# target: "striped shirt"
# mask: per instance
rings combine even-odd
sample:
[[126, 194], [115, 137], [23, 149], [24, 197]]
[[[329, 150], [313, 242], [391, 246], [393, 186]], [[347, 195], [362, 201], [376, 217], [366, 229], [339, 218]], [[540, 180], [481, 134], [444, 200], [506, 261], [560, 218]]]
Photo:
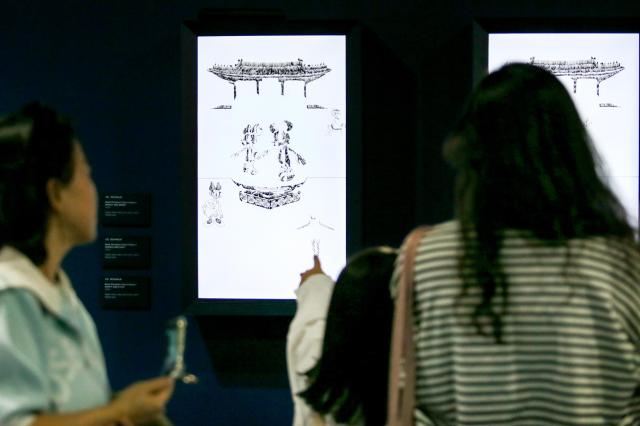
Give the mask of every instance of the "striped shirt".
[[[434, 419], [443, 419], [442, 425], [640, 425], [640, 255], [636, 249], [622, 243], [600, 237], [572, 241], [565, 247], [551, 247], [514, 231], [506, 231], [500, 261], [509, 286], [508, 312], [503, 317], [503, 344], [496, 344], [490, 327], [485, 336], [478, 334], [471, 321], [471, 315], [480, 298], [480, 290], [474, 287], [461, 299], [462, 283], [457, 269], [462, 247], [458, 222], [447, 222], [436, 226], [422, 240], [417, 251], [415, 265], [414, 307], [416, 358], [416, 404]], [[500, 298], [496, 297], [494, 303], [499, 313]], [[401, 269], [401, 257], [396, 274]]]

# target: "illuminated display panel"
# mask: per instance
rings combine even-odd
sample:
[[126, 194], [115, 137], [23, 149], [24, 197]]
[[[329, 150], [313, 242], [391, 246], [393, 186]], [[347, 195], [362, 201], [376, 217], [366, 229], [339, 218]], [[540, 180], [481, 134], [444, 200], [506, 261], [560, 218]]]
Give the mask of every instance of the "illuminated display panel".
[[603, 162], [603, 172], [613, 190], [625, 208], [634, 227], [638, 228], [639, 194], [639, 108], [639, 37], [637, 33], [563, 33], [559, 34], [545, 33], [489, 33], [488, 38], [488, 71], [492, 72], [508, 62], [532, 63], [545, 68], [555, 74], [571, 94], [583, 121]]
[[325, 272], [334, 278], [346, 261], [347, 195], [346, 37], [342, 35], [267, 35], [261, 36], [197, 36], [197, 165], [197, 295], [198, 299], [224, 299], [279, 300], [294, 299], [302, 269], [312, 266], [312, 254], [319, 254]]

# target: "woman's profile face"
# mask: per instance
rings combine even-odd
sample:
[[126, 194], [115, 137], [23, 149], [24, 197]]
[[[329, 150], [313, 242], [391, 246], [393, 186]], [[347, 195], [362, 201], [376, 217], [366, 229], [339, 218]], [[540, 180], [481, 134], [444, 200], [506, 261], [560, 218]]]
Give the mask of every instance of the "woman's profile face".
[[79, 245], [93, 241], [97, 234], [97, 212], [98, 208], [97, 191], [91, 175], [91, 169], [80, 143], [76, 141], [73, 148], [72, 159], [73, 174], [68, 184], [62, 187], [60, 195], [60, 207], [57, 211], [66, 236], [72, 245]]

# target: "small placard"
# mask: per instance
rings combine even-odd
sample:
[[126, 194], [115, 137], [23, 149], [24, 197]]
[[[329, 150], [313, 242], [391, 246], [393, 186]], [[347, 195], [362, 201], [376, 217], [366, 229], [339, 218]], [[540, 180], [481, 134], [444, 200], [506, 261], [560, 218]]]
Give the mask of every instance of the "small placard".
[[103, 226], [129, 226], [146, 227], [150, 226], [151, 220], [151, 195], [148, 193], [133, 193], [129, 194], [119, 193], [108, 193], [103, 195], [102, 199], [101, 218], [101, 222]]
[[127, 269], [131, 268], [136, 269], [142, 269], [150, 267], [151, 261], [151, 240], [149, 236], [110, 236], [103, 238], [103, 267], [109, 269]]
[[148, 309], [150, 306], [150, 277], [146, 276], [106, 276], [103, 277], [101, 306], [106, 309]]

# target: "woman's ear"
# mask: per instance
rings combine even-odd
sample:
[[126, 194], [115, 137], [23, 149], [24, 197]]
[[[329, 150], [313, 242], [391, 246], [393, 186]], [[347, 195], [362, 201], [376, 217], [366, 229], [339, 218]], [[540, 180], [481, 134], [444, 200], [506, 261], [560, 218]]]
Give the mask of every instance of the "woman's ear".
[[50, 207], [53, 212], [58, 212], [60, 209], [62, 201], [62, 190], [63, 186], [59, 179], [53, 178], [48, 178], [46, 185], [46, 191], [49, 202]]

